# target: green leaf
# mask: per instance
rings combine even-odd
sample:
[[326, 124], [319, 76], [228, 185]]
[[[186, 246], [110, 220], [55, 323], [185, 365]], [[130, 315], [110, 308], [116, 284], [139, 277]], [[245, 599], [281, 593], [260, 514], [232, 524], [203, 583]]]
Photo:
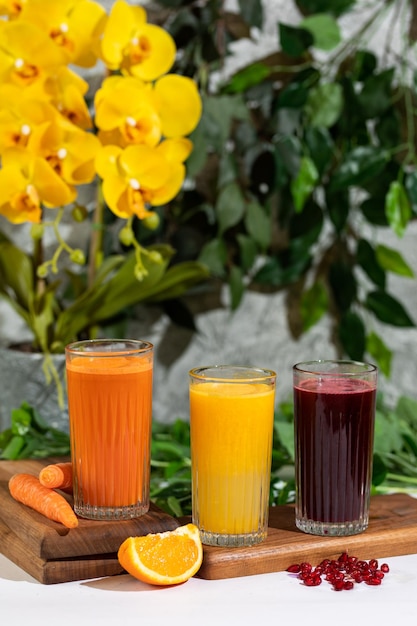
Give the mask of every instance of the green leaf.
[[277, 170], [278, 170], [276, 178], [284, 183], [285, 183], [285, 176], [283, 170], [292, 176], [297, 176], [300, 166], [302, 154], [302, 146], [300, 140], [296, 137], [286, 135], [279, 138], [275, 145], [275, 157], [277, 165]]
[[340, 85], [336, 83], [322, 83], [310, 90], [305, 109], [308, 120], [308, 124], [312, 126], [328, 128], [334, 125], [340, 117], [343, 107], [343, 91]]
[[233, 183], [237, 177], [237, 166], [235, 154], [225, 151], [220, 155], [219, 168], [219, 173], [218, 177], [217, 182], [218, 187], [221, 188]]
[[335, 149], [334, 142], [328, 129], [316, 126], [312, 127], [308, 126], [305, 132], [305, 141], [309, 151], [309, 154], [315, 165], [319, 175], [320, 176], [326, 171], [333, 158]]
[[386, 270], [399, 275], [412, 278], [414, 277], [414, 273], [411, 267], [406, 262], [402, 256], [401, 253], [391, 248], [381, 244], [376, 247], [376, 255], [379, 265]]
[[389, 158], [389, 152], [370, 146], [359, 146], [346, 154], [344, 159], [340, 166], [335, 172], [331, 180], [330, 185], [331, 189], [339, 189], [346, 188], [350, 186], [359, 186], [381, 173]]
[[341, 41], [340, 29], [336, 20], [330, 15], [325, 13], [321, 13], [310, 16], [301, 21], [299, 26], [309, 31], [314, 36], [314, 46], [320, 49], [328, 51], [336, 47]]
[[214, 238], [204, 245], [198, 258], [200, 262], [206, 265], [214, 276], [220, 277], [224, 276], [227, 257], [227, 247], [222, 238]]
[[271, 241], [271, 221], [270, 217], [262, 206], [254, 201], [247, 204], [246, 208], [245, 223], [246, 229], [247, 231], [263, 251], [267, 249]]
[[387, 475], [388, 471], [386, 466], [379, 454], [373, 454], [372, 477], [372, 485], [375, 487], [381, 485], [384, 481]]
[[262, 83], [267, 80], [271, 73], [271, 69], [266, 65], [260, 62], [256, 62], [238, 71], [232, 76], [227, 84], [223, 89], [223, 93], [242, 93], [255, 86]]
[[383, 289], [385, 288], [386, 280], [386, 274], [376, 252], [369, 242], [363, 239], [358, 240], [357, 253], [357, 261], [359, 265], [373, 282], [379, 287]]
[[305, 11], [309, 13], [329, 13], [338, 16], [347, 11], [356, 3], [356, 0], [297, 0], [297, 4]]
[[244, 272], [251, 269], [255, 261], [259, 250], [257, 245], [254, 240], [250, 237], [241, 233], [237, 233], [237, 239], [239, 247], [240, 264]]
[[399, 417], [404, 420], [411, 425], [414, 429], [417, 428], [417, 399], [410, 397], [400, 396], [397, 402], [396, 408], [396, 412]]
[[327, 311], [329, 305], [327, 291], [324, 285], [320, 282], [315, 282], [309, 289], [303, 292], [301, 300], [301, 308], [300, 312], [303, 325], [303, 331], [305, 332], [319, 321]]
[[299, 109], [305, 105], [308, 95], [308, 91], [307, 87], [303, 84], [298, 82], [291, 82], [279, 92], [277, 106], [280, 108], [290, 108]]
[[1, 459], [14, 460], [20, 458], [20, 453], [23, 448], [25, 444], [25, 438], [21, 435], [14, 435], [9, 441], [5, 447], [2, 451], [0, 457]]
[[345, 313], [349, 309], [356, 299], [357, 289], [357, 284], [355, 276], [351, 266], [344, 262], [340, 261], [336, 261], [329, 267], [329, 280], [332, 290], [333, 296], [339, 309]]
[[24, 435], [28, 432], [31, 425], [32, 420], [30, 412], [24, 408], [20, 407], [11, 411], [11, 422], [12, 432], [17, 435]]
[[365, 305], [380, 321], [398, 327], [414, 327], [415, 325], [413, 321], [401, 303], [384, 291], [380, 290], [376, 290], [368, 294], [366, 298]]
[[220, 235], [230, 228], [236, 225], [244, 217], [246, 206], [241, 188], [236, 183], [232, 183], [223, 188], [220, 193], [215, 207]]
[[229, 276], [229, 286], [231, 297], [231, 308], [233, 311], [237, 309], [242, 299], [245, 289], [243, 281], [243, 273], [241, 268], [235, 265], [234, 264], [231, 268]]
[[402, 439], [398, 425], [398, 420], [395, 414], [390, 411], [382, 411], [377, 409], [375, 419], [374, 446], [375, 453], [379, 454], [383, 457], [388, 453], [395, 451], [398, 452], [402, 449]]
[[377, 363], [379, 368], [384, 375], [389, 379], [391, 372], [392, 352], [385, 344], [379, 335], [372, 331], [366, 338], [366, 351], [374, 358]]
[[30, 306], [30, 299], [33, 298], [34, 290], [34, 284], [33, 280], [34, 272], [32, 259], [16, 246], [3, 235], [0, 241], [0, 289], [7, 287], [13, 291], [16, 302], [19, 307], [27, 311]]
[[403, 185], [398, 181], [393, 181], [390, 186], [385, 203], [385, 212], [390, 226], [399, 237], [403, 236], [407, 225], [412, 215], [411, 206]]
[[351, 200], [347, 190], [337, 190], [335, 191], [326, 186], [325, 191], [325, 197], [329, 216], [331, 221], [335, 228], [337, 233], [341, 233], [344, 230], [348, 223], [348, 219], [351, 207]]
[[302, 211], [307, 200], [312, 193], [318, 181], [319, 177], [318, 172], [313, 161], [309, 157], [304, 157], [301, 159], [300, 168], [297, 176], [291, 183], [291, 192], [293, 197], [295, 209], [298, 213]]
[[378, 74], [369, 76], [365, 81], [362, 90], [358, 95], [358, 100], [367, 119], [371, 119], [381, 115], [387, 109], [392, 105], [392, 81], [394, 76], [395, 70], [392, 68]]
[[261, 0], [238, 0], [241, 15], [246, 22], [250, 25], [257, 28], [261, 29], [263, 24], [263, 8]]
[[314, 42], [314, 39], [312, 35], [308, 30], [284, 24], [285, 23], [279, 23], [279, 36], [282, 49], [287, 54], [293, 57], [298, 57], [303, 55]]
[[213, 146], [216, 151], [221, 154], [228, 139], [230, 134], [232, 123], [236, 120], [244, 121], [249, 119], [249, 112], [241, 94], [235, 95], [226, 95], [204, 96], [203, 101], [204, 115], [200, 124], [203, 128], [207, 143]]
[[415, 170], [409, 172], [405, 177], [405, 181], [404, 185], [407, 192], [408, 197], [413, 209], [414, 213], [417, 214], [417, 171]]
[[342, 345], [350, 359], [362, 361], [366, 345], [365, 330], [363, 322], [357, 314], [351, 311], [347, 311], [341, 318], [339, 326], [339, 338]]

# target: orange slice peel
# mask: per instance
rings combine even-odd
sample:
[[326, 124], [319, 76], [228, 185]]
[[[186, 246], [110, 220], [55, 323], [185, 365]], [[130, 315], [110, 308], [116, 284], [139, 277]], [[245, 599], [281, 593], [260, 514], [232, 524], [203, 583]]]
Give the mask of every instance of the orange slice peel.
[[197, 573], [201, 565], [203, 557], [203, 550], [198, 528], [192, 523], [179, 527], [172, 531], [127, 538], [121, 545], [118, 551], [118, 560], [124, 570], [137, 579], [152, 585], [173, 585], [183, 583]]

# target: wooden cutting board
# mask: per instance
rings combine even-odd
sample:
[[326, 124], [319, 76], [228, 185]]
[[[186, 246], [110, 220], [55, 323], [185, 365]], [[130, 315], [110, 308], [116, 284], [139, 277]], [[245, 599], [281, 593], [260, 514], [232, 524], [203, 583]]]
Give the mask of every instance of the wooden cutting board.
[[377, 495], [371, 498], [370, 521], [367, 530], [360, 534], [347, 537], [323, 537], [306, 534], [297, 529], [294, 522], [294, 509], [292, 505], [270, 507], [268, 536], [264, 542], [250, 548], [241, 548], [229, 549], [205, 546], [203, 564], [197, 576], [207, 579], [218, 579], [281, 571], [286, 570], [289, 565], [306, 561], [316, 565], [325, 558], [335, 559], [344, 551], [361, 559], [382, 558], [417, 553], [417, 500], [405, 494]]
[[[70, 530], [58, 523], [47, 519], [42, 515], [14, 500], [10, 495], [8, 488], [8, 480], [14, 473], [23, 472], [38, 475], [41, 468], [51, 460], [0, 461], [0, 552], [21, 567], [39, 581], [47, 584], [123, 573], [117, 559], [117, 551], [123, 540], [128, 537], [175, 529], [179, 524], [178, 520], [152, 505], [148, 513], [136, 519], [110, 522], [79, 519], [79, 527]], [[66, 495], [67, 500], [71, 501], [71, 497]]]
[[[46, 584], [113, 575], [124, 573], [117, 560], [117, 550], [121, 542], [128, 536], [170, 530], [191, 520], [187, 518], [175, 519], [153, 506], [148, 514], [138, 519], [120, 522], [109, 522], [81, 520], [78, 528], [69, 530], [14, 501], [8, 492], [7, 481], [13, 473], [22, 471], [37, 474], [46, 461], [31, 460], [18, 462], [0, 461], [0, 551], [39, 581]], [[296, 528], [294, 522], [294, 507], [290, 505], [271, 507], [270, 512], [268, 535], [264, 543], [248, 548], [221, 548], [205, 546], [203, 560], [198, 576], [205, 579], [220, 579], [265, 573], [283, 571], [291, 564], [307, 560], [315, 564], [326, 558], [337, 558], [344, 550], [363, 559], [378, 558], [417, 553], [417, 500], [404, 494], [394, 494], [371, 497], [371, 510], [369, 528], [359, 535], [343, 538], [314, 536], [303, 533]]]

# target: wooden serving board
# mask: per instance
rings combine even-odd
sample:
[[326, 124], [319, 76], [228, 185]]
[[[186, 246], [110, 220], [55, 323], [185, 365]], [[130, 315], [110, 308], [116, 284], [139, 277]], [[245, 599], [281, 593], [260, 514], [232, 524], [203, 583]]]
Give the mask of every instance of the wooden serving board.
[[286, 570], [289, 565], [306, 561], [317, 564], [325, 558], [336, 558], [344, 551], [361, 559], [382, 558], [417, 553], [417, 500], [405, 494], [377, 495], [371, 498], [370, 521], [367, 530], [357, 535], [346, 537], [321, 537], [303, 533], [296, 528], [294, 520], [294, 506], [290, 505], [270, 507], [268, 536], [265, 541], [256, 546], [231, 549], [205, 546], [202, 566], [197, 575], [206, 579], [219, 579], [282, 571]]
[[[9, 495], [8, 480], [14, 473], [23, 472], [38, 475], [41, 468], [51, 460], [44, 460], [0, 461], [0, 552], [21, 567], [39, 581], [46, 584], [91, 578], [121, 573], [122, 569], [118, 563], [117, 552], [120, 545], [128, 536], [135, 536], [175, 529], [179, 524], [178, 520], [152, 505], [148, 513], [138, 518], [124, 521], [99, 521], [80, 519], [78, 527], [71, 530], [56, 522], [49, 520], [40, 514], [16, 501]], [[70, 502], [72, 497], [63, 494]]]

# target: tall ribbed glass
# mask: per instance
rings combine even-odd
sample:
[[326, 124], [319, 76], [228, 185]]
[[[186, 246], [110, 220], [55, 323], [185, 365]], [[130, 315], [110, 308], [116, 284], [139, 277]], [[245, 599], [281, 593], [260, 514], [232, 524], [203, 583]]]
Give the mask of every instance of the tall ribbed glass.
[[276, 374], [270, 370], [233, 366], [219, 366], [196, 368], [190, 371], [190, 413], [192, 480], [192, 511], [193, 523], [199, 527], [202, 542], [209, 545], [228, 546], [252, 545], [261, 542], [267, 535]]
[[101, 520], [127, 519], [137, 517], [147, 512], [149, 508], [150, 458], [152, 401], [153, 346], [149, 342], [130, 340], [90, 340], [70, 344], [66, 349], [66, 363], [71, 449], [73, 476], [74, 510], [80, 517]]
[[374, 365], [347, 361], [315, 361], [295, 365], [293, 369], [294, 389], [296, 494], [296, 526], [304, 532], [317, 535], [340, 536], [360, 533], [368, 527], [373, 450], [377, 370]]

